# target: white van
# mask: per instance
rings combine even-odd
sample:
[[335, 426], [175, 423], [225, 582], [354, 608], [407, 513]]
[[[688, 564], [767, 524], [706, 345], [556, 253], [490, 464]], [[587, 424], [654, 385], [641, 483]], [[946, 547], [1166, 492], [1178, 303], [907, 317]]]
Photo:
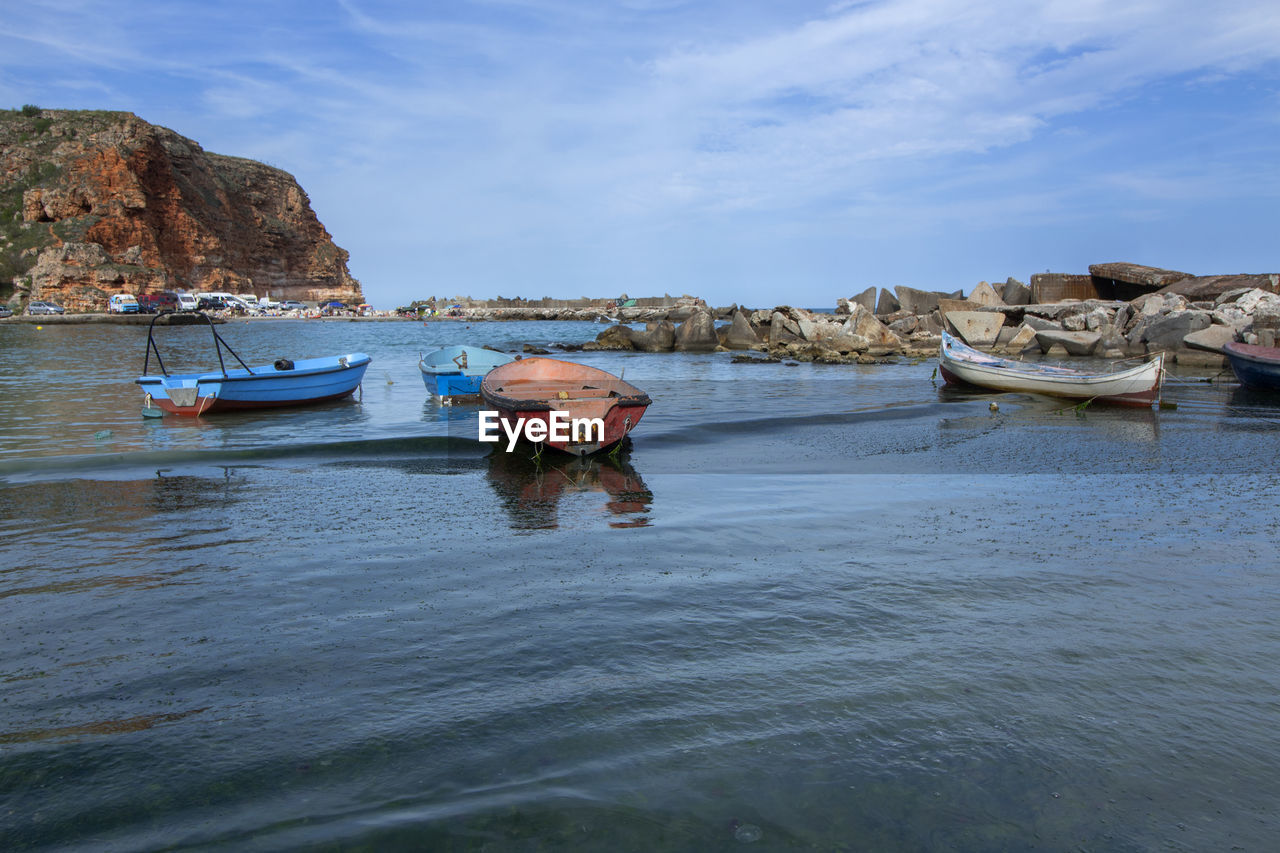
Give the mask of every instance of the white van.
[[237, 295], [237, 299], [251, 307], [258, 307], [258, 298], [255, 294], [249, 293]]
[[184, 292], [176, 293], [178, 308], [179, 311], [196, 311], [198, 307], [198, 299], [195, 294]]
[[109, 296], [108, 312], [116, 314], [133, 313], [139, 313], [139, 304], [135, 296], [131, 294], [123, 293]]

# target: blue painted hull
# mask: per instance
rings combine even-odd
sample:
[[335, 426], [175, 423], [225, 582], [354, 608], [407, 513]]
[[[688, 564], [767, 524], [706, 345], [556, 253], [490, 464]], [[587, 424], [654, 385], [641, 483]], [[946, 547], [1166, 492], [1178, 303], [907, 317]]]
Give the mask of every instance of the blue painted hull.
[[148, 396], [148, 402], [168, 412], [187, 415], [199, 415], [232, 409], [247, 409], [302, 405], [350, 396], [358, 387], [371, 360], [365, 353], [300, 360], [293, 363], [293, 369], [282, 370], [270, 365], [199, 374], [150, 375], [137, 378], [136, 382]]
[[1254, 346], [1232, 342], [1225, 345], [1223, 350], [1240, 382], [1247, 387], [1260, 390], [1275, 391], [1280, 390], [1280, 348], [1273, 348]]
[[480, 386], [483, 377], [493, 368], [513, 361], [513, 356], [473, 346], [455, 345], [438, 350], [423, 357], [419, 365], [425, 387], [429, 393], [446, 403], [457, 401], [461, 398], [475, 398], [479, 402]]
[[449, 374], [429, 374], [423, 373], [424, 383], [430, 392], [441, 398], [459, 396], [478, 396], [483, 376], [466, 376], [459, 373]]

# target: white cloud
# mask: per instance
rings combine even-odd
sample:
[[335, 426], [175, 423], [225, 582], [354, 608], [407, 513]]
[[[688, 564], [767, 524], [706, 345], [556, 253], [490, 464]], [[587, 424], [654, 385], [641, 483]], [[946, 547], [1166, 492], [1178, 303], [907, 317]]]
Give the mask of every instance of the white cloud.
[[664, 93], [670, 114], [719, 141], [719, 151], [685, 152], [681, 171], [684, 187], [704, 181], [706, 194], [714, 194], [728, 172], [748, 176], [758, 199], [797, 200], [833, 179], [853, 187], [884, 180], [885, 160], [911, 164], [959, 152], [983, 152], [1026, 141], [1053, 119], [1104, 105], [1150, 81], [1182, 73], [1237, 70], [1280, 58], [1280, 16], [1255, 4], [1227, 4], [1207, 16], [1195, 3], [1166, 3], [1118, 6], [1113, 3], [986, 3], [908, 0], [848, 7], [768, 36], [729, 44], [682, 48], [654, 60], [654, 85]]

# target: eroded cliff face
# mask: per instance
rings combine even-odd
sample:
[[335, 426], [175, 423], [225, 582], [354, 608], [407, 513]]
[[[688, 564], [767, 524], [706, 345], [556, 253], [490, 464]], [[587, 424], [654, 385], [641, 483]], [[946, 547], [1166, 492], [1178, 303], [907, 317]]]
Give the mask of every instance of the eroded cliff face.
[[58, 302], [71, 311], [104, 311], [110, 294], [176, 290], [268, 294], [279, 300], [364, 302], [361, 286], [347, 271], [348, 253], [336, 245], [311, 208], [307, 195], [290, 174], [254, 161], [208, 153], [196, 143], [168, 129], [149, 124], [130, 113], [25, 109], [0, 112], [0, 300], [18, 304], [34, 298]]

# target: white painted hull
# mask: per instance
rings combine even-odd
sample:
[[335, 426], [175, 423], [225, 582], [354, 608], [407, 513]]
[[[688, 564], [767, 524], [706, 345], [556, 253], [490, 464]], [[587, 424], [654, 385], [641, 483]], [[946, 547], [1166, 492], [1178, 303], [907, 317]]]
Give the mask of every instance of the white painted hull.
[[1071, 399], [1096, 400], [1148, 406], [1158, 401], [1163, 374], [1163, 353], [1134, 368], [1108, 373], [1088, 373], [1067, 368], [1027, 363], [995, 357], [972, 349], [945, 333], [939, 355], [939, 366], [945, 380], [949, 382], [960, 382], [997, 391], [1014, 391], [1036, 393]]

